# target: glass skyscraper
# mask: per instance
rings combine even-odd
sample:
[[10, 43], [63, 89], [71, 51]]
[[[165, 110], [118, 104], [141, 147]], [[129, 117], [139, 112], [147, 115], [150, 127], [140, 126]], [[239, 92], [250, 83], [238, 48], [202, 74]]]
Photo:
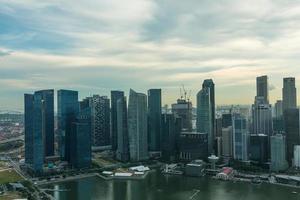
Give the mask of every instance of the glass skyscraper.
[[148, 137], [149, 151], [160, 151], [161, 149], [161, 89], [151, 89], [149, 90], [148, 91]]
[[238, 114], [234, 114], [233, 117], [233, 125], [232, 129], [233, 143], [233, 158], [236, 160], [247, 161], [248, 159], [248, 150], [249, 136], [248, 131], [247, 122], [246, 118], [241, 115]]
[[70, 149], [71, 143], [70, 139], [71, 135], [71, 127], [72, 123], [76, 121], [76, 117], [79, 111], [78, 95], [78, 91], [66, 90], [59, 90], [57, 93], [58, 102], [57, 106], [58, 110], [58, 132], [59, 148], [59, 152], [62, 160], [69, 161], [70, 161], [70, 156], [71, 152]]
[[118, 133], [117, 128], [118, 130], [117, 113], [117, 103], [119, 99], [123, 99], [124, 97], [124, 92], [122, 91], [111, 91], [111, 138], [112, 150], [115, 151], [117, 150], [118, 138]]
[[297, 93], [295, 83], [295, 78], [293, 77], [283, 78], [282, 100], [282, 103], [283, 111], [290, 108], [297, 108]]
[[131, 89], [130, 91], [128, 109], [128, 126], [129, 134], [130, 156], [130, 160], [133, 161], [137, 161], [146, 160], [149, 158], [148, 149], [148, 142], [147, 119], [147, 96], [144, 94], [135, 92], [135, 91]]

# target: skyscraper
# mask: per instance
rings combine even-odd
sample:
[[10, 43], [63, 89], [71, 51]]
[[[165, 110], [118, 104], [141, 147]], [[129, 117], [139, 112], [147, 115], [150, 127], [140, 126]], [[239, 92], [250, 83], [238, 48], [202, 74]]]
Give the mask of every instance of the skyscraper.
[[299, 116], [299, 109], [293, 108], [289, 108], [291, 109], [285, 109], [284, 112], [284, 124], [286, 136], [287, 154], [287, 160], [290, 166], [292, 164], [292, 160], [293, 156], [294, 148], [295, 145], [300, 145], [300, 135]]
[[207, 86], [203, 88], [198, 92], [197, 97], [197, 120], [196, 124], [198, 133], [199, 132], [208, 134], [207, 135], [208, 145], [208, 154], [215, 153], [213, 152], [214, 136], [212, 120], [211, 100], [210, 99], [211, 95], [210, 94], [210, 90]]
[[274, 117], [278, 119], [282, 117], [283, 113], [283, 107], [282, 100], [277, 100], [274, 107], [275, 107], [274, 110], [274, 115], [275, 115]]
[[212, 120], [211, 118], [212, 124], [213, 134], [215, 135], [216, 130], [215, 119], [215, 87], [214, 83], [212, 79], [207, 79], [203, 81], [202, 88], [209, 88], [210, 92], [210, 102], [211, 110]]
[[295, 83], [295, 78], [291, 77], [287, 77], [289, 78], [284, 78], [283, 81], [282, 97], [283, 111], [290, 108], [297, 108], [297, 97]]
[[161, 134], [162, 140], [161, 146], [162, 154], [162, 158], [169, 161], [171, 160], [175, 160], [176, 152], [176, 128], [176, 120], [174, 114], [170, 114], [165, 113], [161, 115], [162, 124], [161, 122], [162, 128], [162, 136]]
[[225, 128], [222, 128], [222, 153], [223, 157], [229, 158], [232, 157], [232, 126], [229, 126]]
[[117, 145], [116, 158], [121, 161], [125, 162], [129, 161], [129, 144], [128, 127], [127, 112], [127, 108], [126, 97], [122, 97], [124, 98], [119, 98], [117, 101], [116, 113], [117, 119], [117, 137], [118, 141]]
[[119, 99], [123, 99], [124, 97], [124, 92], [122, 91], [111, 91], [111, 138], [112, 150], [115, 151], [117, 150], [118, 139], [118, 135], [117, 131], [118, 127], [117, 116], [117, 103]]
[[262, 97], [262, 99], [264, 104], [269, 104], [269, 91], [268, 82], [268, 78], [265, 74], [265, 76], [261, 76], [256, 78], [256, 84], [257, 92], [256, 96], [258, 97]]
[[37, 172], [41, 172], [43, 168], [43, 164], [45, 157], [54, 155], [54, 90], [40, 90], [42, 91], [37, 91], [33, 94], [24, 94], [25, 116], [25, 158], [26, 162], [33, 170]]
[[135, 92], [134, 90], [130, 89], [129, 101], [128, 108], [128, 123], [130, 154], [130, 160], [133, 161], [139, 161], [148, 159], [149, 155], [148, 154], [148, 141], [147, 118], [147, 96], [144, 94]]
[[93, 95], [92, 100], [92, 137], [93, 145], [97, 147], [102, 146], [106, 146], [110, 145], [110, 103], [109, 99], [105, 96]]
[[76, 121], [76, 117], [79, 111], [78, 95], [78, 91], [66, 90], [60, 90], [57, 92], [58, 104], [57, 102], [58, 120], [58, 128], [59, 148], [59, 152], [62, 159], [63, 160], [70, 162], [70, 158], [71, 150], [70, 152], [71, 145], [70, 141], [71, 133], [71, 129], [72, 123]]
[[148, 91], [148, 137], [149, 151], [155, 151], [153, 152], [161, 151], [161, 113], [162, 115], [161, 106], [162, 108], [161, 101], [161, 89], [151, 89], [149, 90]]
[[80, 169], [82, 168], [86, 168], [90, 167], [91, 163], [91, 107], [87, 106], [88, 107], [82, 106], [76, 118], [76, 121], [72, 123], [71, 127], [70, 142], [70, 163], [72, 167]]
[[280, 134], [275, 134], [277, 135], [271, 136], [271, 164], [270, 168], [272, 171], [276, 171], [276, 172], [285, 170], [288, 166], [286, 159], [286, 143], [285, 136], [284, 136]]
[[175, 116], [177, 118], [181, 118], [182, 127], [181, 125], [181, 127], [183, 131], [192, 131], [192, 104], [190, 101], [183, 99], [178, 99], [177, 102], [178, 103], [172, 104], [172, 112]]
[[246, 118], [238, 114], [235, 114], [233, 117], [233, 128], [232, 126], [233, 133], [232, 131], [233, 139], [233, 158], [236, 160], [247, 161], [248, 159], [248, 150], [249, 136], [248, 131], [247, 122]]

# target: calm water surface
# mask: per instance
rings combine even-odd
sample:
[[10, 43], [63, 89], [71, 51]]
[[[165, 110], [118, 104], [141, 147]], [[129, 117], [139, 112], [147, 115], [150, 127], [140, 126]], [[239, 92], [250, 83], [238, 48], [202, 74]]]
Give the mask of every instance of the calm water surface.
[[[259, 186], [246, 183], [236, 183], [213, 180], [207, 177], [201, 178], [195, 178], [180, 176], [166, 176], [154, 171], [145, 180], [127, 181], [126, 180], [122, 181], [117, 180], [107, 181], [97, 177], [82, 179], [74, 181], [58, 183], [45, 186], [46, 188], [57, 189], [66, 189], [69, 191], [61, 192], [54, 192], [52, 193], [57, 200], [191, 200], [246, 200], [300, 200], [300, 191], [299, 189], [285, 187], [266, 184], [259, 185]], [[292, 194], [293, 191], [297, 191], [299, 194]]]

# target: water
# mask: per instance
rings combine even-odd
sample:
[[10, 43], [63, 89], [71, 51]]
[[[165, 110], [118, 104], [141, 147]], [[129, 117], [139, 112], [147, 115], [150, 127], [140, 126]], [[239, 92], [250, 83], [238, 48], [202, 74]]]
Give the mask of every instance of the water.
[[[225, 182], [211, 179], [206, 177], [200, 178], [196, 178], [180, 176], [165, 176], [157, 172], [153, 172], [144, 180], [137, 180], [133, 181], [119, 180], [105, 181], [98, 177], [94, 177], [67, 182], [58, 183], [45, 186], [47, 188], [69, 190], [62, 192], [52, 192], [56, 200], [191, 200], [189, 199], [198, 200], [269, 200], [293, 200], [300, 199], [300, 189], [272, 185], [268, 184], [254, 185], [247, 183], [239, 183]], [[299, 194], [293, 194], [292, 191], [297, 191]]]

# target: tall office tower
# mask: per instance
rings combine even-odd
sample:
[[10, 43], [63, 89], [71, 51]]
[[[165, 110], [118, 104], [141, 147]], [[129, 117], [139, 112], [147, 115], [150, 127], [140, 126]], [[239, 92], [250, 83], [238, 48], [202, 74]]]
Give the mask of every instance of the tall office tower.
[[250, 136], [250, 152], [249, 156], [251, 161], [254, 161], [260, 164], [265, 164], [268, 160], [268, 136], [263, 134], [253, 134], [251, 135]]
[[181, 118], [182, 126], [182, 130], [185, 131], [192, 131], [192, 104], [190, 101], [183, 99], [178, 99], [176, 104], [172, 104], [172, 113], [176, 116], [174, 117], [179, 117]]
[[176, 120], [174, 114], [168, 114], [166, 113], [161, 115], [161, 120], [162, 120], [161, 124], [162, 130], [162, 141], [161, 145], [162, 157], [164, 160], [171, 161], [175, 160], [176, 152]]
[[284, 136], [280, 134], [275, 134], [277, 135], [271, 136], [271, 165], [270, 167], [271, 171], [277, 171], [275, 172], [286, 170], [288, 166], [286, 159], [286, 143], [285, 136]]
[[76, 121], [72, 123], [71, 127], [70, 144], [70, 163], [73, 167], [78, 169], [90, 167], [91, 163], [91, 147], [92, 143], [91, 138], [91, 107], [82, 105], [78, 114], [76, 118]]
[[268, 158], [270, 155], [270, 136], [274, 135], [273, 134], [273, 127], [272, 122], [273, 124], [272, 115], [272, 109], [270, 104], [266, 104], [264, 103], [265, 101], [263, 97], [259, 96], [258, 98], [258, 95], [255, 99], [255, 104], [252, 105], [252, 119], [253, 133], [258, 135], [259, 134], [263, 134], [268, 136], [268, 148], [267, 146]]
[[264, 104], [269, 104], [269, 92], [268, 81], [268, 77], [266, 76], [259, 76], [261, 77], [257, 77], [256, 80], [257, 97], [262, 97], [262, 100]]
[[45, 157], [54, 155], [54, 90], [40, 90], [42, 91], [37, 91], [33, 94], [25, 94], [24, 97], [25, 123], [25, 159], [27, 164], [36, 172], [41, 172], [43, 169], [43, 165]]
[[231, 126], [232, 126], [232, 114], [230, 113], [225, 113], [227, 114], [222, 114], [222, 127], [225, 128]]
[[222, 156], [228, 158], [228, 160], [231, 156], [232, 158], [232, 126], [229, 126], [225, 128], [222, 128]]
[[216, 137], [221, 137], [222, 133], [222, 117], [218, 118], [216, 118]]
[[110, 100], [105, 96], [93, 95], [92, 100], [92, 135], [93, 145], [97, 147], [106, 146], [110, 145]]
[[290, 166], [292, 163], [292, 162], [294, 147], [296, 145], [300, 145], [300, 138], [299, 113], [299, 109], [293, 108], [288, 109], [284, 110], [284, 124], [286, 136], [287, 154], [287, 160]]
[[249, 137], [247, 123], [247, 119], [244, 117], [238, 114], [235, 114], [233, 117], [233, 128], [232, 126], [233, 133], [232, 131], [233, 139], [233, 158], [236, 160], [247, 161], [248, 159], [248, 149]]
[[128, 124], [130, 155], [130, 160], [133, 161], [137, 161], [146, 160], [149, 158], [148, 149], [148, 135], [147, 124], [148, 126], [147, 119], [147, 96], [144, 94], [135, 92], [134, 90], [130, 89], [129, 101], [128, 108]]
[[210, 88], [206, 87], [204, 88], [198, 92], [197, 97], [197, 131], [202, 133], [206, 133], [207, 134], [208, 144], [208, 154], [210, 154], [214, 153], [213, 147], [214, 143], [214, 136], [212, 120], [211, 100], [210, 99], [211, 95], [210, 94]]
[[162, 108], [161, 101], [161, 89], [151, 89], [149, 90], [148, 91], [148, 139], [149, 151], [151, 151], [156, 152], [161, 151], [161, 113], [162, 115], [161, 106]]
[[288, 77], [283, 79], [282, 99], [282, 103], [283, 111], [290, 108], [297, 108], [297, 95], [295, 83], [295, 78], [291, 77]]
[[283, 115], [283, 107], [282, 100], [277, 100], [274, 107], [275, 107], [274, 110], [274, 117], [278, 119], [282, 117]]
[[214, 83], [212, 79], [207, 79], [203, 81], [202, 87], [203, 89], [205, 88], [209, 88], [210, 92], [210, 99], [211, 113], [211, 117], [212, 115], [211, 119], [213, 134], [213, 138], [214, 140], [216, 130], [215, 119], [215, 87]]
[[118, 141], [117, 145], [116, 158], [121, 161], [124, 162], [130, 161], [129, 160], [129, 144], [128, 127], [127, 112], [127, 108], [126, 97], [123, 96], [123, 98], [119, 98], [117, 101], [116, 113], [117, 119], [116, 118], [117, 124], [117, 137]]
[[67, 90], [60, 90], [57, 92], [58, 104], [57, 102], [58, 122], [58, 131], [59, 147], [59, 151], [61, 159], [70, 162], [70, 158], [71, 150], [70, 152], [71, 145], [70, 141], [71, 133], [71, 127], [72, 123], [76, 121], [76, 117], [79, 111], [78, 93], [77, 91]]
[[122, 91], [111, 91], [111, 138], [112, 150], [115, 151], [117, 150], [118, 139], [117, 126], [118, 128], [117, 115], [117, 101], [124, 98], [124, 92]]

